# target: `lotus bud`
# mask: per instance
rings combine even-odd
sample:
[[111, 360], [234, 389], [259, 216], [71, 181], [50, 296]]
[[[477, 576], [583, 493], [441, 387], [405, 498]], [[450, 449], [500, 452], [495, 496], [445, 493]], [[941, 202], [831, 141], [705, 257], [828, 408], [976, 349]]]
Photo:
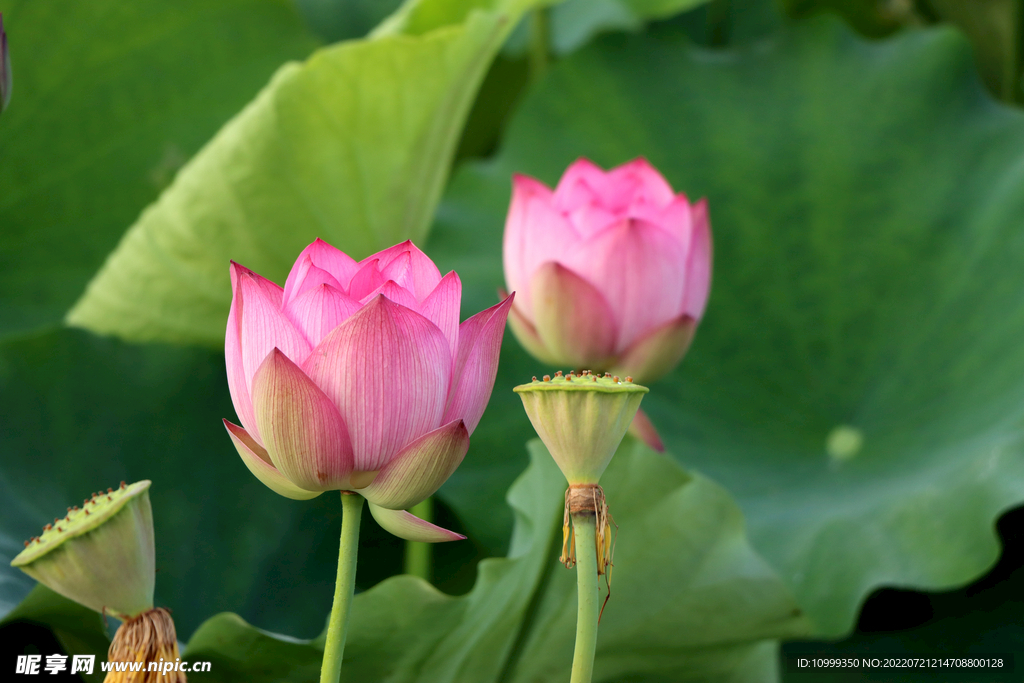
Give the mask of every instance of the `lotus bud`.
[[343, 252], [317, 239], [300, 254], [283, 288], [236, 263], [230, 266], [233, 295], [224, 345], [229, 388], [241, 426], [225, 421], [226, 429], [245, 466], [270, 489], [292, 499], [310, 499], [330, 490], [357, 492], [369, 502], [371, 514], [384, 529], [406, 540], [435, 542], [465, 538], [414, 516], [408, 510], [434, 493], [461, 463], [493, 389], [506, 318], [513, 301], [512, 296], [460, 323], [461, 281], [454, 271], [442, 276], [433, 262], [409, 240], [357, 262]]
[[585, 370], [578, 375], [574, 372], [564, 375], [560, 372], [513, 388], [520, 396], [531, 422], [570, 485], [566, 493], [563, 526], [563, 550], [560, 559], [568, 568], [575, 564], [575, 540], [572, 534], [572, 519], [580, 517], [594, 517], [599, 575], [605, 573], [611, 561], [611, 528], [614, 524], [599, 481], [636, 414], [643, 396], [650, 390], [633, 382], [631, 377], [622, 378], [608, 374], [601, 376]]
[[0, 113], [6, 108], [10, 100], [12, 88], [12, 76], [8, 46], [7, 37], [4, 29], [2, 13], [0, 15]]
[[[684, 193], [676, 193], [663, 176], [642, 157], [607, 171], [584, 158], [570, 164], [554, 190], [532, 177], [516, 174], [504, 232], [503, 257], [506, 285], [518, 294], [509, 316], [510, 328], [525, 349], [542, 362], [631, 376], [644, 383], [652, 382], [671, 371], [686, 354], [707, 305], [712, 271], [712, 244], [707, 203], [704, 199], [691, 203]], [[652, 422], [640, 411], [633, 425], [633, 433], [658, 452], [665, 448]]]
[[509, 318], [513, 332], [525, 348], [542, 362], [630, 375], [642, 382], [652, 382], [673, 369], [685, 354], [705, 310], [710, 287], [712, 244], [706, 200], [691, 203], [684, 193], [677, 194], [654, 166], [640, 158], [606, 172], [585, 158], [570, 165], [554, 190], [529, 176], [516, 175], [504, 233], [503, 258], [506, 284], [518, 293]]
[[[174, 625], [167, 610], [154, 608], [155, 556], [152, 511], [148, 491], [151, 481], [143, 480], [129, 485], [122, 481], [119, 488], [93, 493], [82, 505], [68, 508], [66, 515], [45, 526], [42, 534], [25, 542], [25, 549], [10, 563], [50, 589], [93, 610], [123, 620], [107, 654], [111, 662], [175, 661], [179, 656]], [[184, 683], [184, 673], [172, 672], [110, 672], [104, 683], [132, 682], [137, 683]]]

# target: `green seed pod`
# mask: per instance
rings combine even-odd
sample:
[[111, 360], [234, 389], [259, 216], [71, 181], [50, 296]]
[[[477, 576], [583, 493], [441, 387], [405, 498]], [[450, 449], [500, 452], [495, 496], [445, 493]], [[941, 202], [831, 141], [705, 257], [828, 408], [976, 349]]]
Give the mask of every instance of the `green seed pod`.
[[519, 394], [532, 424], [570, 485], [597, 484], [637, 412], [643, 395], [649, 391], [646, 387], [633, 383], [630, 378], [611, 377], [607, 374], [602, 377], [584, 370], [579, 376], [573, 373], [563, 377], [559, 371], [554, 378], [548, 377], [515, 387], [514, 391]]
[[148, 492], [151, 482], [145, 480], [95, 494], [79, 508], [69, 508], [66, 517], [46, 526], [42, 535], [27, 542], [26, 548], [10, 563], [50, 589], [91, 609], [126, 620], [152, 609], [155, 577], [154, 537], [152, 513]]

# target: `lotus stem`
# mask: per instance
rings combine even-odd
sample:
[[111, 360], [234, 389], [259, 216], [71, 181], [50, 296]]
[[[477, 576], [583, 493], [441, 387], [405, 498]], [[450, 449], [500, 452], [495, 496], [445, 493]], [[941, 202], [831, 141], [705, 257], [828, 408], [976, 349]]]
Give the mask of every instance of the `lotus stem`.
[[341, 495], [343, 513], [336, 584], [331, 613], [328, 626], [320, 679], [321, 683], [338, 683], [340, 679], [346, 637], [354, 591], [357, 561], [359, 531], [363, 500], [363, 496], [342, 490]]
[[[405, 548], [404, 568], [406, 574], [418, 577], [429, 582], [432, 577], [432, 551], [433, 545], [430, 543], [414, 541], [407, 541]], [[414, 506], [410, 511], [413, 515], [427, 522], [433, 522], [433, 498], [427, 498]]]
[[528, 58], [529, 78], [532, 83], [539, 80], [547, 70], [549, 63], [549, 43], [550, 37], [548, 12], [546, 8], [540, 7], [532, 11], [530, 22], [530, 37]]
[[576, 558], [576, 565], [578, 588], [578, 610], [576, 639], [570, 683], [591, 683], [595, 655], [599, 614], [598, 603], [598, 570], [596, 548], [596, 517], [593, 511], [583, 511], [572, 515], [572, 519]]

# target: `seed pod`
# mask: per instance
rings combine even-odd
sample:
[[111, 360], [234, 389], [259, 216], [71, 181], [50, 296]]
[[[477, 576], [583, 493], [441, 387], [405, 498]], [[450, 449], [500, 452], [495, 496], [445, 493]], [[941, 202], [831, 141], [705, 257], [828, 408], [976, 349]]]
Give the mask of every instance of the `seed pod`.
[[535, 429], [568, 481], [570, 485], [597, 484], [637, 412], [643, 395], [649, 391], [646, 387], [615, 377], [611, 378], [592, 375], [593, 381], [573, 381], [574, 374], [563, 376], [560, 371], [549, 381], [535, 381], [513, 388], [522, 400], [526, 411]]
[[10, 563], [52, 590], [91, 609], [125, 620], [152, 609], [155, 577], [154, 539], [152, 513], [148, 492], [151, 481], [143, 480], [90, 502], [90, 510], [72, 508], [59, 524], [47, 524], [42, 535], [34, 540]]

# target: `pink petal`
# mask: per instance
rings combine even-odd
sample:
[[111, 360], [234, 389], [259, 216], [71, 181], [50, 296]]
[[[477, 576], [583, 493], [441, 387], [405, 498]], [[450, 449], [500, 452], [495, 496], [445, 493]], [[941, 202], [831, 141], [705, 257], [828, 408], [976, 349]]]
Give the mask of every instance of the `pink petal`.
[[702, 199], [693, 206], [693, 233], [686, 273], [687, 277], [682, 312], [700, 320], [704, 313], [708, 299], [711, 280], [713, 249], [706, 199]]
[[[574, 208], [568, 214], [569, 220], [578, 236], [582, 239], [587, 239], [629, 216], [625, 210], [613, 211], [597, 203], [589, 203]], [[558, 254], [551, 254], [552, 258], [556, 258]]]
[[296, 260], [293, 271], [289, 276], [285, 286], [286, 300], [291, 289], [290, 284], [295, 271], [304, 260], [308, 258], [313, 265], [327, 272], [339, 282], [342, 290], [347, 289], [349, 281], [359, 269], [359, 265], [349, 256], [340, 250], [318, 238], [312, 243], [306, 247]]
[[562, 176], [554, 192], [554, 204], [559, 210], [567, 212], [584, 205], [602, 203], [602, 195], [605, 189], [606, 177], [604, 170], [586, 158], [580, 158], [568, 167]]
[[431, 543], [464, 540], [465, 536], [447, 530], [420, 519], [408, 512], [400, 510], [392, 510], [378, 506], [371, 502], [369, 508], [372, 515], [381, 527], [392, 534], [406, 540]]
[[237, 310], [241, 304], [238, 283], [238, 270], [233, 262], [229, 270], [233, 294], [225, 336], [225, 353], [227, 377], [230, 396], [238, 418], [259, 443], [259, 438], [254, 416], [243, 363]]
[[518, 306], [526, 317], [532, 317], [532, 294], [529, 288], [533, 272], [543, 263], [573, 249], [578, 240], [574, 229], [566, 217], [552, 205], [552, 192], [540, 182], [526, 176], [516, 174], [513, 179], [513, 193], [506, 221], [503, 243], [503, 258], [506, 283], [508, 290], [517, 292]]
[[657, 226], [674, 236], [682, 244], [684, 253], [689, 253], [694, 227], [693, 217], [695, 207], [691, 206], [685, 194], [678, 194], [668, 205], [660, 207], [649, 204], [637, 204], [631, 208], [629, 217], [636, 218]]
[[346, 426], [337, 408], [322, 390], [279, 350], [274, 348], [254, 376], [252, 394], [256, 419], [271, 461], [284, 476], [300, 488], [312, 491], [320, 491], [348, 488], [353, 467], [352, 446]]
[[456, 357], [459, 334], [459, 323], [462, 287], [460, 278], [455, 271], [451, 271], [443, 277], [438, 285], [421, 304], [419, 312], [432, 322], [442, 331], [449, 343], [449, 347], [452, 359]]
[[684, 314], [649, 331], [621, 354], [612, 369], [613, 373], [622, 376], [632, 376], [637, 382], [645, 384], [653, 382], [671, 371], [680, 361], [690, 346], [697, 326], [697, 321], [688, 315]]
[[418, 307], [419, 299], [415, 293], [415, 287], [411, 270], [411, 257], [408, 252], [404, 252], [396, 256], [387, 266], [381, 266], [381, 274], [386, 280], [404, 291], [407, 291], [414, 304], [414, 310]]
[[659, 453], [665, 453], [665, 446], [653, 423], [642, 409], [638, 409], [636, 414], [629, 428], [629, 433], [640, 440], [653, 450]]
[[314, 289], [307, 291], [286, 307], [286, 313], [295, 326], [302, 332], [311, 345], [316, 345], [330, 332], [358, 310], [362, 306], [359, 302], [352, 299], [334, 287], [328, 284], [322, 284]]
[[360, 268], [350, 281], [347, 293], [352, 299], [361, 300], [367, 295], [377, 290], [386, 280], [381, 274], [379, 268], [379, 263], [376, 259], [368, 260], [360, 263]]
[[501, 344], [507, 317], [515, 295], [514, 293], [501, 302], [469, 318], [460, 326], [458, 352], [452, 371], [451, 389], [442, 421], [446, 423], [461, 418], [470, 434], [474, 431], [485, 409], [491, 394], [496, 376]]
[[323, 339], [310, 355], [303, 369], [339, 408], [352, 438], [356, 470], [372, 471], [381, 469], [408, 443], [440, 425], [451, 371], [451, 361], [447, 341], [441, 331], [425, 317], [378, 295]]
[[[558, 260], [593, 285], [604, 295], [619, 326], [618, 349], [626, 348], [649, 330], [677, 316], [683, 298], [686, 273], [686, 253], [678, 239], [655, 225], [632, 218], [612, 227], [582, 243]], [[539, 316], [535, 315], [534, 321], [542, 337], [547, 342]]]
[[635, 202], [640, 201], [657, 206], [666, 206], [674, 199], [675, 194], [672, 188], [660, 173], [645, 159], [641, 157], [612, 169], [607, 175], [607, 184], [604, 189], [607, 194], [606, 202], [611, 206], [620, 206], [625, 207]]
[[308, 291], [316, 288], [323, 284], [327, 284], [340, 291], [344, 290], [343, 285], [327, 271], [314, 265], [310, 257], [306, 256], [296, 263], [288, 277], [284, 291], [283, 300], [285, 309], [296, 299]]
[[536, 271], [531, 284], [534, 294], [534, 326], [544, 346], [558, 362], [574, 368], [604, 370], [615, 353], [618, 328], [615, 317], [606, 299], [595, 286], [565, 266], [552, 261], [545, 264]]
[[[550, 365], [560, 365], [559, 360], [545, 347], [532, 322], [525, 318], [516, 305], [512, 305], [508, 319], [509, 326], [518, 342], [528, 353], [541, 362]], [[507, 295], [503, 290], [499, 290], [499, 295], [503, 297]]]
[[295, 485], [276, 469], [270, 461], [266, 451], [242, 428], [224, 419], [224, 424], [243, 462], [253, 475], [273, 491], [285, 497], [297, 500], [308, 500], [320, 495], [321, 491], [307, 491]]
[[363, 305], [376, 296], [383, 295], [391, 301], [419, 313], [420, 305], [414, 294], [401, 286], [393, 280], [387, 280], [378, 288], [360, 299], [360, 305]]
[[[281, 311], [282, 289], [272, 282], [237, 264], [232, 263], [232, 278], [236, 285], [233, 310], [238, 327], [239, 353], [242, 359], [242, 372], [245, 382], [245, 391], [252, 397], [252, 377], [272, 349], [278, 348], [294, 362], [303, 362], [312, 348], [301, 332], [297, 330]], [[243, 424], [258, 443], [263, 443], [261, 435], [251, 415], [239, 414]]]
[[441, 274], [432, 260], [428, 257], [409, 240], [401, 243], [370, 256], [363, 262], [373, 259], [379, 260], [379, 268], [385, 279], [393, 279], [400, 285], [414, 293], [418, 301], [423, 301], [441, 280]]
[[384, 467], [370, 484], [357, 491], [371, 502], [379, 506], [395, 510], [410, 508], [436, 492], [451, 475], [462, 461], [468, 449], [470, 441], [469, 434], [462, 420], [455, 420], [424, 435], [410, 443], [390, 462]]

